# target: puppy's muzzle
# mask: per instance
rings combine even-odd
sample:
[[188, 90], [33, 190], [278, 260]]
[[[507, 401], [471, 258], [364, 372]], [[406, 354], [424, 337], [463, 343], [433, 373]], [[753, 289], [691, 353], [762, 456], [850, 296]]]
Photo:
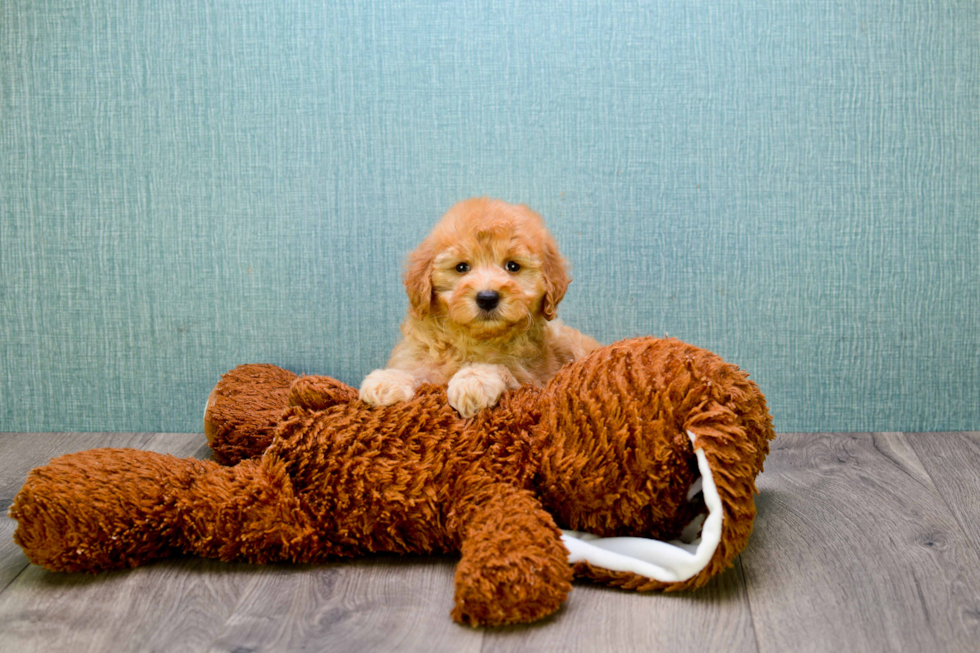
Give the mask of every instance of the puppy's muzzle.
[[478, 307], [487, 312], [494, 310], [498, 305], [500, 301], [500, 295], [498, 292], [490, 290], [484, 290], [478, 292], [475, 300]]

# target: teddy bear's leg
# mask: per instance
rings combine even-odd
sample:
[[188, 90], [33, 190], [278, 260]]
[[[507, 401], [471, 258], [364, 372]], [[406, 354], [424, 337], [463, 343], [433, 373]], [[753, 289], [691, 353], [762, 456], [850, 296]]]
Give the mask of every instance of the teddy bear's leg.
[[282, 462], [275, 458], [252, 459], [230, 468], [208, 461], [178, 458], [153, 452], [119, 449], [98, 449], [64, 456], [32, 471], [10, 509], [10, 515], [19, 522], [14, 538], [31, 561], [54, 571], [98, 571], [136, 566], [154, 559], [182, 553], [259, 563], [304, 559], [312, 554], [329, 555], [326, 545], [320, 545], [309, 518], [294, 493]]
[[145, 561], [170, 555], [179, 550], [176, 497], [198, 476], [219, 467], [216, 463], [127, 449], [97, 449], [63, 456], [31, 471], [8, 511], [19, 523], [13, 538], [32, 562], [54, 571], [97, 571], [135, 566]]
[[455, 575], [455, 606], [452, 612], [453, 619], [460, 623], [489, 626], [534, 621], [555, 612], [566, 598], [571, 586], [572, 572], [567, 560], [568, 553], [560, 539], [561, 534], [551, 517], [529, 491], [501, 483], [487, 483], [474, 492], [463, 492], [456, 508], [462, 540], [461, 556]]
[[231, 561], [243, 561], [263, 564], [283, 561], [306, 562], [336, 553], [328, 543], [319, 540], [313, 520], [295, 493], [283, 461], [275, 456], [264, 456], [260, 459], [250, 459], [230, 468], [220, 468], [195, 479], [176, 502], [180, 514], [181, 546], [185, 553]]

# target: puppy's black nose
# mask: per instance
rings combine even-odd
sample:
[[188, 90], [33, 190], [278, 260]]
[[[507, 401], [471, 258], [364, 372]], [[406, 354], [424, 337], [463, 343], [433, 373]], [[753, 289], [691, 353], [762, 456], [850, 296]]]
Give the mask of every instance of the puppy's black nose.
[[491, 311], [499, 304], [500, 296], [498, 292], [490, 290], [484, 290], [477, 293], [476, 300], [477, 305], [482, 309], [486, 311]]

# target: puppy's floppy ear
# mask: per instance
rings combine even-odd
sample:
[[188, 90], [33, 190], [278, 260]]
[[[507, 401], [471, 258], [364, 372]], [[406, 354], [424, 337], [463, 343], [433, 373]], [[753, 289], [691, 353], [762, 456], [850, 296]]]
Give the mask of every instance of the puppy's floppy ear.
[[542, 273], [545, 291], [542, 302], [542, 313], [546, 320], [552, 320], [556, 317], [558, 305], [562, 299], [570, 282], [567, 272], [565, 263], [558, 251], [556, 244], [549, 238], [544, 247], [542, 262]]
[[426, 243], [422, 245], [409, 255], [404, 281], [405, 286], [409, 300], [411, 314], [420, 319], [427, 317], [430, 311], [433, 298], [432, 273], [434, 258], [433, 248]]

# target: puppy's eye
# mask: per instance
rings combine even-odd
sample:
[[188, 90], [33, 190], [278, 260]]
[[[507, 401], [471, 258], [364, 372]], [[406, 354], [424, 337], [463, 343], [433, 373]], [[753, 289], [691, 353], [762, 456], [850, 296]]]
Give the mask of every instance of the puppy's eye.
[[470, 268], [469, 264], [465, 262], [461, 262], [455, 266], [455, 270], [459, 273], [463, 273], [468, 272]]
[[506, 270], [510, 272], [518, 272], [521, 268], [520, 264], [514, 261], [508, 261], [505, 266]]

